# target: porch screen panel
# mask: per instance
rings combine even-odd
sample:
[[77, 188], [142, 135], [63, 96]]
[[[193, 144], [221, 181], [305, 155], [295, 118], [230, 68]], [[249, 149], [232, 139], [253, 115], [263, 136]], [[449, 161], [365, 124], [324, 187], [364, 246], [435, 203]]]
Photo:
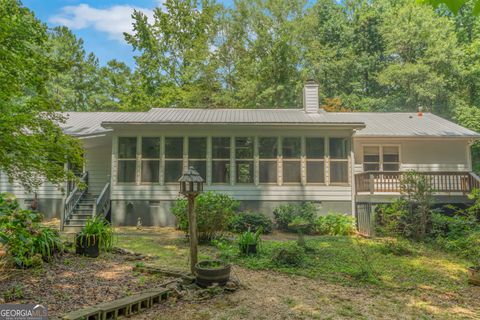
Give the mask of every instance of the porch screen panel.
[[363, 151], [363, 156], [364, 170], [365, 172], [370, 171], [379, 171], [380, 169], [380, 147], [378, 146], [364, 146]]
[[382, 148], [383, 164], [383, 171], [399, 171], [400, 164], [399, 151], [399, 147], [397, 146], [383, 146]]
[[136, 177], [136, 159], [137, 137], [118, 137], [118, 162], [117, 181], [120, 183], [135, 183]]
[[348, 138], [329, 138], [330, 162], [330, 183], [348, 183]]
[[212, 137], [212, 183], [230, 183], [230, 150], [231, 150], [229, 137]]
[[307, 170], [307, 183], [325, 183], [325, 139], [322, 137], [306, 137], [306, 148]]
[[147, 183], [158, 183], [160, 174], [160, 138], [156, 137], [142, 137], [142, 152], [141, 181]]
[[192, 166], [196, 169], [203, 179], [206, 180], [206, 168], [207, 146], [207, 139], [204, 137], [190, 137], [188, 144], [188, 159], [189, 167]]
[[287, 138], [283, 138], [282, 143], [283, 169], [283, 183], [301, 183], [301, 137], [289, 137]]
[[274, 137], [261, 137], [258, 139], [259, 169], [259, 183], [277, 183], [277, 168], [278, 146], [278, 138]]
[[236, 176], [236, 183], [254, 183], [254, 137], [235, 137], [235, 154]]
[[164, 175], [166, 183], [177, 183], [183, 172], [183, 137], [165, 137], [165, 170]]

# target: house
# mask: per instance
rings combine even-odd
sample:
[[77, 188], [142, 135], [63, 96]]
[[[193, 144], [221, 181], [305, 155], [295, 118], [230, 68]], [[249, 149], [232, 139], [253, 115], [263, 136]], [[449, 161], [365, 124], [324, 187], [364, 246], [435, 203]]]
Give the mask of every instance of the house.
[[[465, 201], [465, 194], [480, 183], [479, 179], [472, 171], [470, 147], [479, 134], [430, 113], [330, 113], [319, 108], [318, 85], [310, 80], [304, 87], [303, 108], [293, 109], [208, 109], [154, 108], [147, 112], [112, 113], [106, 112], [74, 112], [65, 114], [67, 121], [62, 125], [65, 132], [80, 139], [84, 145], [86, 162], [81, 176], [89, 188], [81, 191], [71, 184], [60, 188], [46, 184], [37, 191], [41, 211], [60, 218], [66, 227], [81, 226], [92, 213], [106, 214], [110, 212], [114, 225], [135, 225], [140, 217], [144, 225], [174, 225], [174, 218], [169, 210], [172, 203], [179, 195], [178, 177], [190, 166], [194, 166], [205, 180], [205, 189], [226, 193], [241, 201], [243, 207], [271, 214], [274, 207], [284, 202], [314, 201], [322, 213], [337, 212], [350, 214], [364, 212], [371, 204], [390, 200], [399, 194], [399, 182], [404, 171], [415, 170], [429, 176], [440, 201], [451, 202]], [[33, 196], [1, 177], [0, 192], [13, 192], [26, 206]]]

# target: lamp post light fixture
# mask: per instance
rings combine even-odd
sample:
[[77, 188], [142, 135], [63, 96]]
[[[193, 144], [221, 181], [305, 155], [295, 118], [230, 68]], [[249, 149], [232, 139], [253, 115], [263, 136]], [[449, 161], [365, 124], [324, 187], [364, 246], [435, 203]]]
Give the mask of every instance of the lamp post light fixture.
[[203, 187], [204, 179], [200, 175], [194, 168], [195, 167], [191, 167], [179, 178], [180, 188], [180, 193], [186, 197], [188, 201], [188, 211], [189, 229], [190, 251], [190, 262], [191, 270], [192, 274], [195, 274], [195, 266], [197, 262], [198, 258], [197, 249], [198, 244], [197, 235], [197, 228], [196, 215], [194, 209], [195, 203], [195, 199], [199, 194], [203, 192]]

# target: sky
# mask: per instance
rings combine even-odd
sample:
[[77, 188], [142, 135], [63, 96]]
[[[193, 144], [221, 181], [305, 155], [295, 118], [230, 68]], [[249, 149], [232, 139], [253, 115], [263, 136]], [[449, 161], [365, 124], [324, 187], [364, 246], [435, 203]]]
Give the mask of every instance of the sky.
[[[130, 32], [132, 29], [132, 23], [131, 14], [134, 9], [141, 10], [149, 17], [153, 17], [153, 9], [156, 7], [162, 7], [163, 0], [101, 0], [97, 1], [93, 0], [23, 0], [22, 3], [34, 12], [37, 18], [51, 27], [62, 25], [66, 26], [72, 30], [76, 35], [84, 40], [84, 45], [87, 52], [93, 52], [99, 59], [101, 65], [105, 65], [108, 60], [115, 59], [125, 62], [133, 68], [135, 64], [133, 58], [136, 53], [131, 46], [127, 44], [123, 38], [123, 32]], [[232, 0], [223, 0], [222, 2], [228, 5]]]

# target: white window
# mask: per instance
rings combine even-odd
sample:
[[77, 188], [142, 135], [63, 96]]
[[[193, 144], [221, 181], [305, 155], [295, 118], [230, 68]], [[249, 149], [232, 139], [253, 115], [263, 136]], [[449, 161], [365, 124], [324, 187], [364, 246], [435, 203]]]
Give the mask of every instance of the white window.
[[198, 172], [203, 179], [206, 180], [206, 168], [207, 146], [207, 139], [204, 137], [190, 137], [188, 140], [188, 167], [193, 166]]
[[165, 169], [164, 175], [166, 183], [177, 183], [179, 179], [183, 173], [183, 137], [165, 137]]
[[254, 154], [254, 137], [235, 137], [235, 154], [236, 176], [235, 183], [254, 183], [254, 162], [253, 158]]
[[278, 137], [260, 137], [258, 140], [259, 169], [259, 183], [277, 183], [277, 168], [278, 146]]
[[230, 143], [230, 137], [212, 137], [212, 183], [230, 183], [230, 159], [231, 157], [230, 152], [231, 148]]
[[301, 183], [301, 137], [287, 137], [282, 139], [282, 145], [283, 167], [283, 183]]
[[136, 179], [136, 159], [137, 137], [119, 137], [118, 142], [118, 183], [135, 183]]
[[363, 153], [364, 171], [398, 171], [400, 167], [400, 159], [399, 146], [364, 146]]
[[330, 183], [348, 183], [348, 138], [329, 138], [329, 145], [330, 167]]
[[325, 183], [325, 139], [322, 137], [306, 137], [306, 155], [307, 183]]
[[158, 183], [160, 176], [160, 137], [143, 137], [141, 147], [142, 151], [141, 166], [141, 183]]

